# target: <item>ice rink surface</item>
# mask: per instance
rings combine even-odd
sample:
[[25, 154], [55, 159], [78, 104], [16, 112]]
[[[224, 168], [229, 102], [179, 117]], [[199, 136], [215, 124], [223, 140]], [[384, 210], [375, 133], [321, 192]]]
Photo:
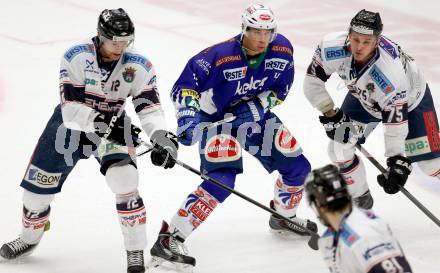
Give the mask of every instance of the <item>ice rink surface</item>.
[[[136, 27], [135, 46], [149, 57], [157, 71], [159, 88], [169, 127], [174, 130], [176, 122], [173, 108], [168, 96], [171, 87], [190, 57], [210, 45], [227, 39], [239, 33], [241, 12], [249, 1], [227, 0], [222, 1], [146, 0], [117, 1], [71, 0], [10, 1], [2, 0], [1, 4], [0, 31], [1, 54], [0, 71], [0, 182], [0, 243], [15, 239], [20, 230], [22, 204], [20, 182], [37, 140], [58, 101], [58, 76], [60, 57], [71, 44], [95, 34], [98, 14], [102, 9], [123, 7], [133, 19]], [[326, 153], [327, 139], [317, 119], [318, 114], [309, 104], [302, 93], [302, 81], [315, 47], [325, 33], [346, 29], [351, 18], [362, 8], [380, 11], [384, 24], [384, 34], [397, 42], [414, 57], [429, 82], [437, 107], [440, 97], [440, 22], [438, 1], [359, 1], [321, 1], [277, 0], [268, 2], [279, 19], [279, 32], [284, 34], [294, 43], [296, 72], [294, 85], [284, 104], [276, 108], [276, 112], [300, 142], [313, 167], [319, 167], [329, 162]], [[115, 211], [114, 197], [107, 186], [94, 159], [79, 162], [52, 205], [51, 222], [52, 226], [33, 255], [17, 263], [0, 262], [0, 273], [54, 273], [125, 272], [126, 266], [121, 234]], [[187, 241], [191, 254], [197, 258], [196, 272], [217, 273], [235, 272], [248, 273], [328, 272], [318, 253], [308, 248], [305, 239], [283, 240], [269, 232], [268, 223], [269, 215], [264, 211], [232, 195]], [[374, 181], [378, 171], [365, 160], [377, 214], [388, 221], [406, 253], [414, 272], [440, 273], [440, 230], [402, 194], [386, 195]], [[147, 156], [138, 160], [141, 180], [140, 191], [147, 206], [149, 249], [155, 241], [162, 219], [169, 220], [188, 193], [200, 183], [198, 177], [179, 167], [169, 170], [153, 167]], [[276, 174], [267, 174], [255, 159], [245, 153], [244, 160], [245, 174], [238, 176], [236, 189], [265, 204], [272, 198]], [[440, 218], [440, 182], [421, 175], [416, 168], [407, 183], [407, 189]], [[384, 163], [382, 128], [379, 126], [364, 146]], [[181, 147], [179, 159], [195, 167], [199, 165], [196, 147]], [[340, 104], [346, 92], [335, 75], [327, 85], [334, 99]], [[317, 219], [304, 201], [299, 210], [298, 216]], [[133, 107], [129, 104], [128, 111], [134, 116]]]

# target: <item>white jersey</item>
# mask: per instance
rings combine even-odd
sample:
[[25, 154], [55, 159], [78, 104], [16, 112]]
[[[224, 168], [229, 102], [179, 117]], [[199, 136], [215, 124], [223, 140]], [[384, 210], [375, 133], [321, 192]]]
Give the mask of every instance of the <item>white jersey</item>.
[[362, 210], [354, 206], [352, 211], [341, 220], [339, 233], [329, 229], [322, 235], [319, 241], [319, 247], [325, 261], [331, 273], [386, 273], [390, 272], [403, 273], [408, 273], [412, 272], [410, 267], [397, 240], [393, 235], [389, 227], [384, 221], [377, 217], [370, 211]]
[[147, 58], [130, 48], [126, 50], [118, 61], [111, 64], [98, 66], [97, 47], [99, 40], [95, 37], [92, 39], [76, 45], [67, 50], [61, 59], [60, 78], [61, 106], [64, 124], [68, 128], [88, 132], [94, 131], [93, 120], [100, 112], [112, 116], [124, 105], [126, 99], [131, 96], [137, 113], [144, 130], [149, 137], [155, 130], [166, 129], [165, 121], [157, 90], [155, 72], [152, 64]]
[[407, 113], [415, 108], [420, 102], [425, 92], [426, 82], [412, 58], [403, 52], [399, 46], [384, 36], [379, 36], [379, 45], [370, 61], [358, 72], [354, 66], [354, 60], [349, 48], [347, 32], [331, 33], [325, 37], [317, 48], [307, 72], [304, 83], [304, 91], [307, 98], [313, 106], [323, 113], [333, 109], [334, 105], [333, 101], [325, 87], [325, 82], [335, 71], [344, 82], [351, 95], [358, 99], [363, 108], [375, 118], [382, 120], [384, 127], [386, 156], [392, 156], [398, 154], [404, 154], [404, 143], [408, 130]]

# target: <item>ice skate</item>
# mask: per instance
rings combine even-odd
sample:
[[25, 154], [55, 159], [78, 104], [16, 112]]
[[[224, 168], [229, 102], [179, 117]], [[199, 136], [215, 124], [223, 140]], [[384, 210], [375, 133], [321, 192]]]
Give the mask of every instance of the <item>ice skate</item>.
[[171, 233], [170, 233], [168, 224], [164, 221], [160, 232], [158, 238], [156, 242], [150, 251], [152, 257], [150, 261], [147, 266], [149, 272], [154, 272], [152, 269], [159, 267], [162, 267], [176, 270], [182, 272], [192, 272], [196, 262], [195, 258], [187, 255], [188, 251], [185, 245], [183, 239]]
[[[298, 227], [280, 218], [275, 215], [271, 215], [269, 221], [269, 225], [271, 229], [271, 232], [285, 236], [297, 235], [302, 236], [307, 236], [310, 234], [299, 227]], [[312, 221], [307, 219], [303, 219], [295, 216], [288, 218], [299, 225], [308, 229], [316, 233], [318, 229], [316, 223]], [[273, 209], [275, 208], [272, 200], [269, 206]]]
[[135, 251], [127, 251], [127, 273], [143, 273], [145, 272], [144, 259], [144, 254], [143, 250], [139, 250]]

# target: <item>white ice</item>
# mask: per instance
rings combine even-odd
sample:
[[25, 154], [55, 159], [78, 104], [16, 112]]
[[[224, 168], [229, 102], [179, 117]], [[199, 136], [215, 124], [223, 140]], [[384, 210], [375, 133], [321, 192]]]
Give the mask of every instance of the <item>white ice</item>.
[[[2, 0], [0, 22], [1, 61], [0, 66], [0, 243], [15, 239], [20, 230], [22, 204], [20, 182], [38, 138], [58, 101], [58, 73], [60, 56], [72, 42], [95, 35], [97, 16], [102, 9], [124, 7], [132, 17], [136, 26], [136, 47], [145, 52], [157, 69], [159, 87], [169, 127], [173, 129], [176, 123], [172, 106], [168, 96], [171, 87], [189, 57], [210, 45], [236, 35], [240, 30], [240, 13], [249, 1], [157, 0], [106, 1], [90, 0], [22, 0], [12, 1]], [[385, 26], [385, 33], [398, 42], [415, 58], [429, 81], [434, 98], [438, 103], [440, 86], [439, 52], [440, 4], [436, 0], [416, 1], [338, 1], [334, 0], [320, 1], [279, 0], [267, 1], [279, 15], [279, 33], [286, 33], [295, 45], [296, 74], [293, 88], [285, 103], [275, 111], [295, 135], [315, 168], [329, 163], [326, 153], [327, 139], [317, 119], [318, 113], [312, 109], [302, 94], [302, 80], [315, 45], [326, 32], [344, 30], [352, 16], [363, 7], [381, 12]], [[51, 230], [47, 232], [35, 253], [19, 263], [0, 262], [0, 273], [36, 273], [125, 272], [126, 264], [121, 235], [115, 212], [114, 198], [99, 171], [95, 159], [81, 161], [73, 171], [52, 205]], [[319, 254], [307, 247], [306, 239], [284, 241], [268, 232], [268, 213], [232, 195], [187, 241], [192, 254], [197, 258], [196, 272], [222, 273], [227, 272], [281, 273], [296, 272], [328, 272]], [[440, 229], [419, 210], [402, 194], [391, 196], [385, 194], [374, 181], [378, 172], [365, 158], [371, 190], [375, 198], [374, 211], [389, 222], [400, 242], [415, 272], [434, 273], [440, 272]], [[179, 167], [165, 171], [152, 165], [145, 156], [138, 161], [141, 178], [140, 190], [148, 211], [148, 251], [155, 241], [162, 219], [169, 220], [188, 193], [201, 182], [198, 177]], [[245, 173], [237, 178], [236, 189], [265, 204], [272, 198], [275, 174], [267, 174], [255, 159], [245, 153], [244, 160]], [[440, 218], [440, 183], [424, 176], [416, 170], [407, 183], [407, 189], [436, 215]], [[364, 146], [384, 163], [382, 129], [378, 128]], [[197, 168], [199, 162], [195, 147], [182, 147], [179, 158]], [[345, 93], [335, 76], [328, 85], [337, 103], [341, 103]], [[299, 216], [317, 219], [304, 201], [299, 210]]]

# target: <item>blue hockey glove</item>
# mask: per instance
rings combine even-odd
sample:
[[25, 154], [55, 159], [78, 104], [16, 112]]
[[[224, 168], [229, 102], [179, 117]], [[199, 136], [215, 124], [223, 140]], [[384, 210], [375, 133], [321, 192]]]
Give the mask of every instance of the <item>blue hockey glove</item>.
[[249, 122], [258, 122], [262, 120], [263, 119], [266, 112], [262, 105], [258, 99], [254, 99], [249, 101], [240, 103], [233, 108], [232, 113], [234, 117], [235, 115], [235, 120], [231, 122], [233, 128], [237, 128], [244, 123]]
[[200, 123], [200, 115], [199, 111], [192, 107], [185, 107], [178, 110], [177, 115], [178, 122], [177, 135], [178, 141], [184, 145], [189, 146], [197, 142], [198, 140], [199, 133], [195, 131], [196, 126]]
[[400, 155], [396, 155], [388, 158], [387, 161], [388, 171], [387, 169], [387, 174], [382, 174], [377, 176], [377, 180], [379, 184], [383, 187], [384, 191], [389, 194], [393, 194], [397, 193], [400, 189], [399, 185], [404, 186], [410, 173], [412, 172], [411, 160], [405, 157]]

